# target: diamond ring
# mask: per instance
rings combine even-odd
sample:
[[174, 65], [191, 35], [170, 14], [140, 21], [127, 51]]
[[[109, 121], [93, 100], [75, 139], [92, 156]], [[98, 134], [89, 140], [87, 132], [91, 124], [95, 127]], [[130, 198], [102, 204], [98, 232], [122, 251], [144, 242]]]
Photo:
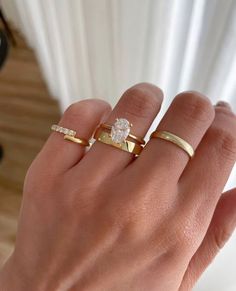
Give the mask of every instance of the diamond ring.
[[[121, 118], [120, 118], [116, 120], [116, 121], [113, 125], [103, 124], [101, 124], [94, 134], [94, 139], [101, 142], [112, 146], [136, 155], [140, 154], [143, 148], [142, 144], [145, 144], [144, 140], [132, 134], [130, 134], [130, 130], [132, 126], [127, 119]], [[105, 131], [110, 129], [110, 132]], [[133, 141], [129, 140], [128, 138], [132, 139]]]
[[[130, 132], [132, 125], [125, 119], [121, 118], [119, 119], [117, 118], [115, 123], [113, 124], [115, 125], [111, 125], [103, 123], [99, 126], [101, 127], [112, 131], [111, 134], [112, 136], [113, 134], [113, 139], [116, 143], [117, 138], [119, 144], [119, 139], [123, 133], [126, 139], [128, 137], [137, 142], [144, 145], [145, 144], [145, 140], [130, 133]], [[121, 133], [122, 131], [122, 134]]]
[[76, 131], [75, 131], [55, 124], [51, 126], [51, 130], [57, 132], [64, 134], [64, 139], [84, 146], [88, 146], [91, 144], [88, 141], [82, 138], [75, 137], [76, 135]]

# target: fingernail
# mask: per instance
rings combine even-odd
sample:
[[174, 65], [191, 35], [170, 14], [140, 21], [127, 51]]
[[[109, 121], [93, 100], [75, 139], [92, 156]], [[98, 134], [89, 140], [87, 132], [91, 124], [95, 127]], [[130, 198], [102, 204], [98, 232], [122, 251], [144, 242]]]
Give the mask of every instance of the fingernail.
[[227, 108], [231, 110], [231, 107], [229, 103], [224, 101], [218, 101], [216, 104], [216, 106], [223, 107]]

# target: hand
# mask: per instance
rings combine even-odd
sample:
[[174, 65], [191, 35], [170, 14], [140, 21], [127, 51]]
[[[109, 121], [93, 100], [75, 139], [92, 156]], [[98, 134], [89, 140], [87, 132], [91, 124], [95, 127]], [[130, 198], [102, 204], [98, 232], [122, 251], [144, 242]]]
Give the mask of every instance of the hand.
[[[158, 290], [163, 291], [190, 290], [199, 277], [231, 234], [236, 222], [236, 189], [220, 196], [236, 158], [236, 117], [225, 103], [213, 107], [207, 98], [196, 92], [184, 92], [176, 97], [159, 125], [158, 129], [170, 131], [188, 141], [196, 150], [194, 158], [190, 160], [186, 152], [172, 143], [161, 139], [151, 139], [139, 157], [135, 159], [131, 154], [97, 141], [87, 153], [82, 146], [64, 140], [61, 134], [53, 132], [42, 150], [29, 169], [26, 179], [15, 250], [0, 273], [0, 291], [7, 291], [102, 290], [139, 290]], [[133, 124], [132, 132], [138, 136], [144, 136], [160, 108], [162, 100], [162, 92], [155, 86], [148, 84], [139, 84], [126, 91], [112, 112], [108, 104], [100, 100], [85, 100], [68, 107], [59, 124], [76, 130], [80, 137], [89, 139], [97, 126], [102, 122], [113, 123], [117, 117], [124, 117]]]

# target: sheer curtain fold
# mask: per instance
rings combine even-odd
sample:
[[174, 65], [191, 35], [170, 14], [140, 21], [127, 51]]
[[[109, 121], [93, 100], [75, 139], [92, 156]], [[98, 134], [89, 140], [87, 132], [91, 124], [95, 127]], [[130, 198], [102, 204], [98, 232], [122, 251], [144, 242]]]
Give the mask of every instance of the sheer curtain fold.
[[165, 108], [176, 93], [182, 90], [195, 89], [207, 94], [215, 103], [219, 98], [234, 102], [235, 84], [233, 77], [235, 73], [236, 29], [236, 2], [232, 0], [225, 1], [217, 0], [101, 0], [49, 0], [2, 0], [7, 13], [26, 36], [30, 45], [36, 50], [46, 80], [53, 95], [60, 100], [63, 109], [75, 100], [94, 97], [104, 98], [114, 104], [123, 90], [135, 83], [142, 81], [152, 82], [162, 87], [166, 95]]
[[[180, 91], [194, 89], [206, 94], [214, 103], [220, 99], [230, 102], [236, 111], [236, 1], [230, 0], [83, 0], [2, 0], [2, 5], [8, 17], [26, 37], [30, 46], [34, 48], [47, 83], [52, 95], [59, 100], [63, 111], [71, 103], [84, 98], [103, 98], [114, 105], [123, 91], [128, 87], [138, 82], [151, 82], [161, 87], [165, 94], [165, 99], [162, 112], [153, 124], [154, 128], [174, 96]], [[207, 290], [224, 291], [236, 290], [236, 283], [230, 268], [220, 269], [220, 263], [236, 270], [236, 260], [229, 265], [230, 257], [236, 254], [232, 246], [236, 240], [235, 236], [230, 242], [229, 246], [203, 278], [196, 290]], [[235, 186], [236, 168], [228, 182], [227, 188]]]

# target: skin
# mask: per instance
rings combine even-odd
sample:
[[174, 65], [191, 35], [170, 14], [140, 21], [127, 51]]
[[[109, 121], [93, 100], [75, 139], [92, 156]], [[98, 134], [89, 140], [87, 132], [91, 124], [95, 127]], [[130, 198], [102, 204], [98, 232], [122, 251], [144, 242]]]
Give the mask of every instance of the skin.
[[[151, 139], [139, 157], [135, 159], [131, 154], [96, 141], [87, 153], [85, 148], [74, 143], [65, 141], [62, 135], [54, 132], [30, 167], [25, 180], [23, 199], [15, 249], [0, 273], [0, 291], [18, 291], [111, 290], [115, 291], [126, 290], [145, 291], [143, 290], [180, 291], [191, 290], [201, 274], [207, 267], [230, 236], [236, 224], [236, 189], [221, 194], [236, 159], [236, 118], [227, 103], [221, 103], [214, 107], [207, 98], [198, 92], [185, 92], [176, 96], [157, 129], [171, 131], [189, 142], [196, 150], [194, 158], [190, 160], [188, 156], [182, 149], [167, 141], [159, 139]], [[94, 130], [101, 122], [113, 123], [117, 117], [125, 117], [133, 124], [132, 133], [143, 137], [160, 109], [163, 97], [160, 89], [151, 84], [141, 83], [126, 91], [112, 112], [110, 106], [106, 102], [99, 100], [85, 100], [74, 104], [67, 109], [59, 123], [64, 126], [76, 130], [79, 136], [87, 139], [91, 137]]]

